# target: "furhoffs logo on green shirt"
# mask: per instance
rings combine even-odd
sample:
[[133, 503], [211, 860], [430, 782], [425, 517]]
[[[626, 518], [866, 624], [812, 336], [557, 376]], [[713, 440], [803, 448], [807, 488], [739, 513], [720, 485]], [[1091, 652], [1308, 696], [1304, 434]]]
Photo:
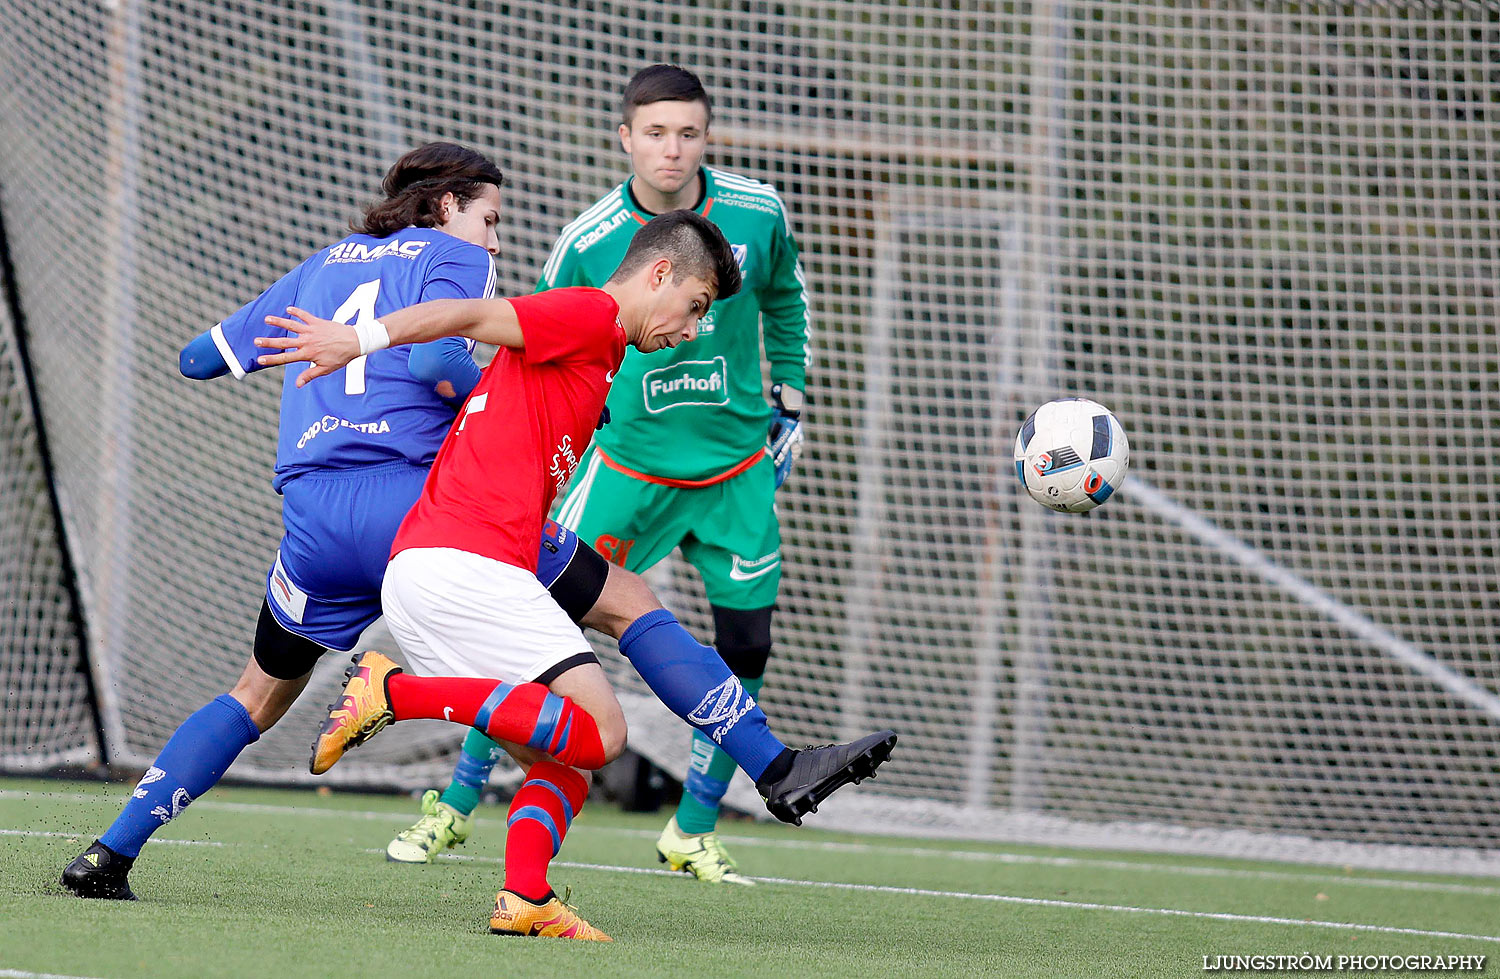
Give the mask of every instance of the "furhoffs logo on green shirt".
[[710, 360], [681, 362], [646, 373], [643, 378], [646, 409], [653, 414], [675, 407], [686, 405], [722, 405], [728, 403], [727, 372], [725, 357], [719, 356]]

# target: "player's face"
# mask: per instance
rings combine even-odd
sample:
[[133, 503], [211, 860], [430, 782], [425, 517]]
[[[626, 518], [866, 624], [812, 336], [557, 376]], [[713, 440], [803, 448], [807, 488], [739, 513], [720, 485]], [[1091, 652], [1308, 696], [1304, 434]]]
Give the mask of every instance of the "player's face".
[[680, 192], [696, 177], [705, 151], [709, 109], [701, 102], [663, 101], [637, 107], [629, 125], [620, 125], [619, 132], [622, 146], [630, 157], [635, 177], [662, 196], [671, 197]]
[[464, 208], [459, 207], [453, 195], [447, 193], [440, 204], [440, 212], [445, 219], [436, 227], [461, 240], [484, 247], [492, 256], [498, 254], [499, 246], [497, 230], [501, 204], [499, 188], [492, 184], [483, 184], [484, 190]]
[[670, 262], [664, 260], [653, 266], [648, 282], [650, 295], [644, 328], [634, 345], [643, 352], [648, 353], [675, 347], [696, 337], [699, 322], [713, 301], [715, 290], [703, 279], [687, 275], [675, 284]]

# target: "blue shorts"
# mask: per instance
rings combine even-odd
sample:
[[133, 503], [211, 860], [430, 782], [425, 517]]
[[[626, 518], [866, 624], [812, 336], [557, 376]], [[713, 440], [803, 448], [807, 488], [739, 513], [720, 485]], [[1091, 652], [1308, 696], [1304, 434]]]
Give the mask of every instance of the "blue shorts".
[[[381, 589], [394, 538], [405, 515], [419, 497], [428, 472], [426, 468], [395, 462], [361, 469], [304, 473], [282, 485], [284, 534], [274, 563], [267, 575], [267, 602], [278, 623], [290, 632], [336, 650], [352, 650], [360, 635], [381, 615]], [[550, 589], [575, 556], [578, 537], [548, 520], [539, 550], [537, 578]]]

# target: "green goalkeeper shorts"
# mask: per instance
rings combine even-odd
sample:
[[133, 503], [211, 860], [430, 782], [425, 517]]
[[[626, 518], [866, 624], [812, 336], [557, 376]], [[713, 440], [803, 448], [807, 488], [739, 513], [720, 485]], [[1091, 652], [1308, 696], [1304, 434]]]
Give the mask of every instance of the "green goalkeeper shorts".
[[700, 571], [709, 603], [728, 609], [759, 609], [775, 604], [781, 574], [780, 531], [774, 505], [774, 464], [764, 457], [742, 473], [703, 488], [684, 488], [659, 484], [612, 469], [593, 446], [586, 453], [557, 510], [556, 519], [612, 562], [638, 573], [647, 570], [680, 546], [687, 561]]

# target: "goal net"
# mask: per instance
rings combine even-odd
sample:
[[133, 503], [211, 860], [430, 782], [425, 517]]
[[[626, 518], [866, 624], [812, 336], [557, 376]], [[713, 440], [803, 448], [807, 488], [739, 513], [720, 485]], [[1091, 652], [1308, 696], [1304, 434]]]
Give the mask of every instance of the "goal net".
[[[824, 825], [1481, 869], [1500, 838], [1497, 498], [1500, 450], [1497, 253], [1500, 122], [1492, 77], [1500, 30], [1481, 4], [1008, 2], [947, 5], [823, 2], [720, 4], [121, 0], [40, 4], [0, 0], [0, 185], [66, 532], [0, 578], [0, 664], [36, 697], [0, 721], [0, 763], [34, 731], [61, 751], [93, 751], [42, 635], [68, 633], [46, 549], [72, 549], [110, 760], [143, 767], [185, 715], [230, 684], [244, 661], [280, 521], [269, 485], [278, 387], [272, 378], [194, 384], [175, 375], [177, 348], [346, 227], [397, 154], [428, 138], [456, 139], [494, 154], [508, 174], [501, 287], [526, 291], [560, 227], [627, 173], [614, 130], [620, 86], [641, 65], [670, 60], [698, 69], [716, 99], [709, 162], [777, 183], [792, 210], [816, 310], [808, 451], [779, 497], [786, 571], [764, 701], [788, 741], [829, 741], [877, 724], [898, 729], [903, 741], [879, 780], [833, 799]], [[1130, 479], [1107, 506], [1088, 516], [1050, 514], [1021, 496], [1009, 462], [1015, 425], [1039, 402], [1078, 393], [1115, 410], [1135, 450]], [[459, 732], [430, 724], [403, 738], [378, 738], [328, 776], [335, 783], [422, 785], [444, 777]], [[303, 777], [307, 742], [343, 664], [328, 656], [297, 709], [238, 762], [237, 775], [282, 781]], [[632, 747], [674, 768], [687, 735], [609, 653], [632, 723]], [[671, 561], [651, 579], [702, 639], [712, 628], [694, 572]], [[25, 441], [26, 426], [7, 414], [0, 442]], [[18, 378], [1, 372], [0, 405], [12, 406]]]
[[[17, 325], [13, 316], [13, 284], [0, 274], [0, 455], [6, 463], [0, 469], [0, 647], [0, 686], [3, 690], [3, 712], [0, 716], [0, 770], [42, 771], [60, 765], [85, 763], [97, 757], [99, 748], [75, 598], [68, 588], [67, 560], [50, 494]], [[6, 268], [0, 251], [0, 273]]]

